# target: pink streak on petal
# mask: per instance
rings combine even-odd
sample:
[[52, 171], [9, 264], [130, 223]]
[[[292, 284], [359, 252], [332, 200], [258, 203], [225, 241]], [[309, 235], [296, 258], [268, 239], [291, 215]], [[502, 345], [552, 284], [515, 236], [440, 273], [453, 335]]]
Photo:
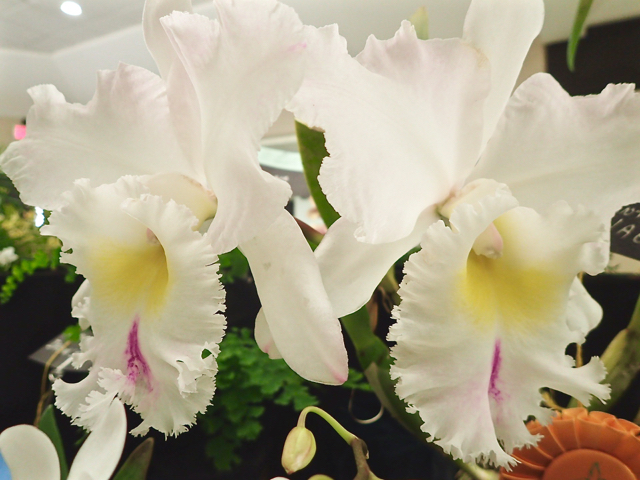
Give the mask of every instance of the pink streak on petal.
[[296, 53], [305, 50], [307, 47], [307, 43], [305, 42], [300, 42], [289, 47], [287, 51], [289, 52]]
[[348, 378], [348, 374], [346, 375], [334, 370], [332, 370], [332, 373], [337, 382], [338, 382], [341, 384], [346, 382]]
[[491, 374], [488, 392], [491, 397], [497, 402], [500, 402], [502, 399], [502, 393], [498, 387], [497, 383], [502, 361], [501, 352], [501, 345], [500, 340], [497, 340], [495, 344], [493, 357]]
[[127, 360], [127, 378], [130, 383], [135, 384], [141, 376], [146, 383], [150, 391], [153, 390], [150, 380], [151, 378], [151, 374], [150, 369], [140, 349], [138, 333], [140, 318], [136, 315], [130, 331], [128, 335], [127, 346], [125, 353]]

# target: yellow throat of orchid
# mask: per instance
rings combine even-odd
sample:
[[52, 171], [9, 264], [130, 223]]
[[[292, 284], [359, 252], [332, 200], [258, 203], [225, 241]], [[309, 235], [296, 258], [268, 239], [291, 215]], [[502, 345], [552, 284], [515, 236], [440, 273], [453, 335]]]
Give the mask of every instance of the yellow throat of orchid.
[[[143, 318], [153, 316], [163, 308], [172, 279], [171, 266], [167, 259], [163, 245], [153, 231], [141, 223], [139, 233], [126, 243], [108, 239], [98, 240], [91, 256], [92, 271], [96, 272], [91, 281], [93, 299], [102, 302], [110, 308], [125, 313], [139, 312]], [[144, 183], [149, 189], [151, 194], [162, 197], [166, 202], [173, 201], [187, 207], [197, 220], [192, 227], [196, 231], [208, 225], [217, 212], [217, 200], [214, 194], [192, 179], [180, 174], [159, 174], [147, 178]]]
[[[458, 286], [455, 291], [460, 295], [460, 301], [477, 327], [482, 331], [494, 331], [497, 326], [502, 329], [515, 330], [524, 333], [544, 322], [550, 322], [557, 318], [559, 310], [566, 301], [567, 289], [573, 278], [548, 261], [530, 255], [532, 239], [525, 233], [530, 226], [526, 224], [526, 219], [520, 215], [520, 207], [516, 207], [500, 216], [487, 226], [475, 239], [464, 266], [459, 275]], [[482, 179], [471, 183], [444, 204], [438, 211], [447, 219], [461, 203], [473, 204], [485, 195], [494, 195], [500, 185], [496, 182]]]
[[91, 282], [93, 298], [112, 306], [112, 308], [128, 312], [139, 310], [152, 314], [163, 308], [170, 279], [169, 269], [164, 249], [160, 243], [150, 241], [145, 244], [128, 245], [105, 242], [98, 247], [92, 259], [93, 267], [100, 274], [93, 277]]

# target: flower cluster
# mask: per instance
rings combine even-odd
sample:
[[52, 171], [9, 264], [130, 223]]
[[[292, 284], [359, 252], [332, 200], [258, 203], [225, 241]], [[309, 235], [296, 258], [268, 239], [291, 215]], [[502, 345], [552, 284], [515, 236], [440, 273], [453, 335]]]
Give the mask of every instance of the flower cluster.
[[[292, 9], [274, 0], [216, 0], [217, 21], [192, 13], [189, 0], [146, 0], [143, 19], [145, 40], [161, 75], [130, 65], [99, 72], [95, 96], [87, 105], [69, 104], [53, 85], [34, 86], [26, 138], [9, 146], [0, 162], [27, 202], [53, 211], [43, 232], [63, 240], [63, 259], [86, 278], [73, 300], [73, 312], [85, 331], [75, 365], [91, 364], [89, 375], [77, 384], [55, 382], [56, 405], [79, 424], [93, 430], [117, 397], [143, 417], [131, 433], [144, 435], [150, 427], [173, 436], [186, 430], [211, 401], [215, 390], [216, 358], [225, 329], [224, 294], [217, 272], [217, 256], [238, 247], [248, 259], [263, 308], [256, 321], [256, 340], [271, 357], [282, 357], [302, 378], [337, 385], [347, 380], [347, 356], [338, 318], [363, 307], [391, 265], [418, 244], [422, 249], [408, 259], [390, 334], [397, 394], [422, 418], [422, 429], [444, 450], [465, 461], [486, 460], [502, 466], [515, 463], [510, 450], [537, 442], [522, 422], [530, 415], [549, 422], [550, 411], [540, 406], [543, 386], [562, 391], [587, 404], [592, 396], [605, 400], [604, 369], [598, 358], [577, 369], [565, 354], [567, 344], [580, 343], [600, 319], [601, 310], [575, 276], [580, 272], [599, 273], [608, 259], [608, 222], [616, 209], [637, 199], [640, 176], [640, 98], [631, 85], [611, 85], [598, 96], [570, 97], [549, 74], [535, 74], [512, 92], [524, 58], [543, 21], [543, 0], [472, 0], [461, 38], [421, 40], [407, 21], [390, 40], [369, 39], [363, 52], [352, 59], [336, 27], [305, 27]], [[285, 207], [291, 187], [260, 169], [257, 159], [260, 139], [285, 107], [303, 124], [324, 131], [328, 153], [318, 179], [329, 202], [340, 215], [314, 253]]]

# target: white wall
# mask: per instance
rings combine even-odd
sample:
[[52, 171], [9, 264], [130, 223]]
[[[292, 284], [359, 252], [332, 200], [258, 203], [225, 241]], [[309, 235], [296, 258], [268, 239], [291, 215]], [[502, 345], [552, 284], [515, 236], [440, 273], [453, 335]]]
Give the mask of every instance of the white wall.
[[114, 70], [120, 62], [141, 66], [157, 73], [155, 64], [144, 43], [141, 26], [134, 26], [106, 36], [65, 49], [55, 52], [51, 57], [62, 83], [55, 86], [67, 96], [67, 101], [85, 103], [91, 99], [95, 91], [96, 75], [97, 70]]
[[26, 113], [32, 102], [27, 92], [28, 88], [35, 85], [46, 83], [60, 84], [62, 81], [51, 55], [9, 50], [0, 50], [0, 117], [26, 117]]
[[[50, 54], [0, 50], [0, 116], [24, 117], [31, 103], [26, 91], [30, 86], [41, 83], [54, 83], [69, 101], [85, 103], [92, 97], [95, 87], [96, 71], [100, 69], [115, 69], [119, 61], [138, 65], [155, 71], [155, 66], [144, 44], [141, 26], [135, 26]], [[353, 55], [360, 51], [368, 34], [373, 33], [379, 38], [390, 38], [398, 27], [402, 18], [410, 16], [419, 5], [427, 4], [430, 20], [430, 33], [432, 37], [460, 36], [465, 12], [470, 0], [341, 0], [282, 0], [297, 10], [303, 22], [319, 26], [329, 23], [339, 22], [342, 34], [347, 38], [350, 51]], [[578, 0], [545, 0], [547, 15], [541, 36], [542, 44], [566, 38], [570, 31]], [[590, 23], [598, 23], [640, 14], [640, 2], [636, 0], [600, 0], [595, 3], [589, 19]], [[213, 18], [216, 12], [211, 2], [207, 2], [194, 8], [197, 12]]]
[[[68, 101], [73, 102], [86, 103], [91, 99], [95, 90], [96, 72], [103, 69], [114, 70], [120, 62], [132, 64], [157, 72], [155, 64], [144, 43], [141, 25], [137, 25], [60, 50], [52, 54], [44, 54], [0, 49], [0, 117], [25, 117], [32, 102], [26, 91], [31, 86], [44, 83], [54, 84], [65, 96]], [[215, 18], [215, 11], [212, 2], [194, 7], [195, 12]]]

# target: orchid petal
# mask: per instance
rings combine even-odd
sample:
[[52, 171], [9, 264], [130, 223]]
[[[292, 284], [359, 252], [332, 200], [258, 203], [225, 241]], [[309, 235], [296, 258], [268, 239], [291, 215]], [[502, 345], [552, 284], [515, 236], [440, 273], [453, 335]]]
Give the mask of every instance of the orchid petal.
[[324, 130], [329, 157], [323, 161], [319, 181], [329, 201], [342, 216], [358, 226], [357, 237], [369, 243], [393, 242], [409, 235], [413, 230], [418, 217], [425, 209], [443, 200], [455, 186], [460, 184], [478, 157], [481, 139], [482, 105], [489, 88], [489, 73], [486, 61], [475, 49], [457, 39], [420, 41], [409, 23], [404, 23], [393, 39], [383, 42], [370, 37], [365, 49], [356, 61], [348, 55], [344, 38], [339, 36], [335, 26], [309, 30], [309, 65], [305, 82], [289, 107], [302, 123]]
[[192, 12], [192, 5], [191, 0], [146, 0], [143, 12], [143, 30], [146, 45], [154, 60], [163, 79], [168, 79], [172, 68], [175, 68], [175, 63], [180, 64], [179, 58], [173, 49], [171, 43], [160, 22], [161, 18], [170, 14], [174, 11]]
[[255, 328], [255, 340], [260, 349], [265, 353], [267, 353], [270, 359], [281, 359], [282, 357], [276, 346], [268, 325], [265, 314], [263, 309], [261, 309], [256, 317]]
[[492, 135], [512, 92], [526, 56], [533, 41], [542, 28], [544, 17], [544, 5], [542, 0], [473, 0], [465, 17], [463, 39], [476, 47], [487, 57], [491, 67], [491, 91], [485, 103], [484, 110], [483, 147]]
[[270, 225], [280, 213], [292, 193], [288, 184], [262, 171], [257, 161], [260, 139], [301, 84], [305, 60], [305, 41], [300, 21], [293, 10], [272, 0], [254, 0], [237, 3], [226, 0], [216, 1], [219, 21], [213, 21], [201, 16], [175, 12], [161, 21], [193, 84], [200, 106], [205, 167], [209, 183], [219, 200], [219, 208], [209, 230], [215, 251], [221, 253], [230, 250], [242, 242], [250, 239]]
[[[63, 253], [63, 260], [72, 264], [91, 282], [90, 299], [86, 313], [93, 335], [83, 337], [81, 344], [82, 354], [76, 358], [76, 363], [93, 362], [89, 375], [76, 385], [55, 381], [56, 405], [81, 425], [93, 429], [116, 395], [139, 412], [144, 421], [131, 433], [144, 434], [150, 426], [166, 434], [177, 435], [194, 422], [196, 413], [204, 411], [211, 399], [215, 386], [214, 378], [217, 368], [215, 360], [224, 330], [224, 319], [218, 312], [224, 309], [222, 288], [218, 279], [216, 258], [207, 239], [193, 229], [199, 222], [186, 207], [151, 194], [141, 178], [124, 177], [117, 182], [92, 189], [86, 180], [78, 181], [74, 190], [65, 196], [69, 205], [53, 213], [44, 233], [57, 235], [70, 253]], [[202, 358], [205, 349], [213, 354]]]
[[63, 95], [51, 85], [36, 86], [29, 91], [34, 101], [27, 118], [29, 129], [25, 138], [10, 145], [0, 159], [1, 168], [14, 181], [25, 203], [51, 209], [62, 206], [61, 194], [72, 188], [75, 179], [90, 178], [95, 185], [114, 182], [121, 176], [127, 174], [141, 175], [165, 171], [181, 173], [202, 180], [182, 154], [173, 132], [164, 85], [159, 77], [141, 68], [121, 64], [116, 71], [99, 71], [97, 90], [93, 99], [86, 105], [66, 103]]
[[69, 473], [68, 480], [108, 480], [119, 462], [125, 442], [127, 429], [125, 409], [120, 401], [115, 399], [108, 408], [106, 413], [98, 423], [95, 428], [85, 441], [75, 457]]
[[157, 65], [161, 75], [166, 85], [168, 102], [170, 106], [171, 118], [176, 135], [185, 156], [190, 159], [194, 165], [203, 166], [201, 115], [199, 101], [188, 73], [182, 63], [160, 21], [161, 18], [170, 14], [174, 11], [192, 12], [191, 0], [147, 0], [144, 7], [143, 20], [143, 26], [145, 42]]
[[567, 325], [572, 331], [579, 332], [581, 338], [577, 340], [577, 343], [582, 343], [586, 337], [586, 335], [598, 325], [603, 315], [602, 307], [591, 297], [580, 280], [575, 278], [570, 289], [567, 310]]
[[90, 293], [91, 288], [90, 283], [85, 279], [72, 298], [71, 304], [72, 308], [71, 313], [74, 318], [78, 319], [80, 328], [84, 331], [91, 326], [88, 320], [89, 311]]
[[277, 349], [290, 367], [303, 378], [316, 382], [334, 385], [344, 383], [348, 377], [347, 357], [340, 324], [332, 309], [323, 285], [320, 272], [311, 249], [302, 235], [296, 222], [285, 210], [268, 229], [250, 241], [243, 243], [240, 247], [248, 260], [262, 304], [265, 317]]
[[356, 226], [343, 217], [337, 220], [329, 229], [315, 252], [327, 293], [337, 317], [341, 317], [354, 312], [367, 303], [383, 277], [400, 257], [419, 244], [421, 238], [428, 226], [438, 218], [432, 208], [423, 213], [411, 234], [394, 242], [382, 244], [370, 244], [358, 241], [354, 237]]
[[552, 77], [546, 74], [536, 74], [522, 84], [511, 98], [494, 136], [489, 143], [472, 178], [491, 178], [507, 184], [521, 204], [543, 212], [553, 203], [563, 198], [572, 205], [580, 204], [599, 213], [603, 222], [607, 223], [618, 208], [639, 200], [640, 168], [640, 149], [637, 141], [640, 136], [640, 94], [634, 93], [634, 85], [608, 85], [601, 94], [584, 97], [570, 97]]
[[[602, 227], [598, 215], [557, 203], [545, 218], [528, 208], [520, 207], [505, 187], [476, 202], [458, 204], [450, 219], [450, 228], [439, 222], [431, 226], [422, 243], [422, 250], [409, 258], [400, 290], [402, 302], [394, 312], [397, 323], [390, 330], [389, 339], [398, 342], [391, 352], [396, 361], [391, 371], [393, 378], [398, 378], [397, 394], [416, 409], [424, 422], [422, 429], [446, 451], [465, 461], [481, 459], [500, 465], [512, 465], [516, 461], [507, 454], [515, 447], [536, 443], [536, 438], [529, 433], [523, 422], [530, 414], [544, 422], [550, 418], [550, 410], [540, 407], [542, 399], [538, 389], [545, 387], [564, 392], [587, 404], [591, 395], [604, 399], [608, 398], [609, 388], [599, 384], [606, 372], [597, 358], [584, 367], [573, 368], [573, 360], [565, 355], [566, 345], [580, 340], [581, 333], [570, 328], [567, 316], [570, 291], [577, 273], [583, 269], [583, 247], [600, 238]], [[471, 252], [475, 239], [493, 223], [504, 240], [501, 259], [492, 259]]]
[[17, 425], [4, 430], [0, 435], [0, 454], [9, 469], [11, 480], [60, 480], [60, 470], [58, 457], [55, 447], [45, 433], [30, 425]]

